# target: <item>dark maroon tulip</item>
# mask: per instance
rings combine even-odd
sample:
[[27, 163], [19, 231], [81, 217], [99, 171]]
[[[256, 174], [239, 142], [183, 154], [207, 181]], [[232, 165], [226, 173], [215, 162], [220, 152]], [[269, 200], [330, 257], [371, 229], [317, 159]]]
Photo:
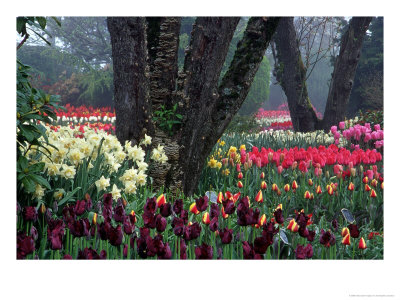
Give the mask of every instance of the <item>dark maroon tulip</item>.
[[320, 243], [325, 246], [328, 247], [335, 243], [335, 238], [333, 234], [330, 231], [326, 231], [326, 232], [322, 229], [321, 228], [320, 239]]
[[137, 220], [135, 215], [129, 214], [128, 217], [130, 220], [130, 222], [133, 226], [136, 222], [136, 220]]
[[313, 254], [313, 248], [311, 244], [307, 244], [304, 250], [307, 258], [312, 258]]
[[64, 234], [65, 223], [61, 220], [57, 220], [53, 219], [48, 223], [47, 232], [47, 238], [50, 243], [50, 248], [53, 250], [58, 250], [62, 249], [62, 241]]
[[254, 241], [254, 249], [255, 253], [260, 254], [265, 254], [266, 251], [268, 247], [272, 244], [272, 239], [271, 241], [264, 237], [256, 237]]
[[223, 202], [224, 212], [229, 215], [233, 214], [235, 211], [235, 206], [233, 200], [228, 200]]
[[136, 238], [137, 238], [136, 233], [134, 234], [133, 235], [130, 239], [131, 250], [132, 249], [134, 249]]
[[113, 218], [113, 213], [112, 208], [111, 208], [104, 206], [102, 212], [103, 218], [104, 216], [104, 221], [111, 222], [112, 216]]
[[309, 230], [308, 233], [307, 239], [310, 243], [311, 242], [314, 240], [316, 232], [315, 234], [315, 231], [313, 231]]
[[219, 235], [221, 239], [222, 244], [227, 244], [231, 243], [233, 236], [233, 231], [232, 229], [224, 228], [219, 233]]
[[97, 230], [99, 237], [100, 235], [101, 240], [107, 240], [107, 232], [110, 226], [111, 226], [109, 222], [105, 220], [105, 222], [100, 224], [98, 222], [97, 225], [98, 229]]
[[241, 197], [238, 199], [238, 203], [237, 210], [241, 211], [239, 210], [241, 210], [245, 211], [249, 209], [249, 202], [247, 198], [245, 197]]
[[101, 251], [99, 257], [100, 255], [100, 259], [106, 259], [107, 257], [107, 252], [104, 250]]
[[140, 237], [146, 237], [150, 235], [150, 229], [145, 227], [141, 227], [140, 229], [139, 227], [140, 233]]
[[332, 247], [336, 242], [336, 239], [334, 234], [331, 234], [331, 238], [329, 243]]
[[123, 237], [123, 233], [121, 227], [121, 225], [119, 225], [115, 228], [111, 226], [110, 227], [107, 233], [107, 235], [111, 245], [116, 246], [120, 246], [122, 242]]
[[65, 223], [68, 224], [72, 222], [76, 219], [76, 216], [74, 211], [74, 207], [72, 206], [67, 205], [66, 207], [65, 205], [62, 211], [63, 217]]
[[279, 224], [283, 224], [284, 222], [284, 218], [282, 213], [282, 209], [278, 208], [280, 209], [277, 209], [274, 213], [275, 221]]
[[129, 235], [133, 233], [134, 231], [135, 226], [136, 225], [132, 224], [132, 219], [128, 217], [130, 216], [125, 216], [125, 218], [123, 224], [123, 228], [125, 233]]
[[308, 237], [309, 233], [309, 232], [306, 226], [302, 227], [304, 226], [300, 226], [298, 231], [300, 236], [306, 238]]
[[[244, 226], [251, 226], [257, 224], [259, 219], [260, 211], [257, 207], [256, 209], [248, 209], [245, 215], [244, 216], [244, 221], [246, 225]], [[241, 225], [243, 221], [243, 216], [241, 216], [240, 221]]]
[[196, 259], [212, 259], [213, 257], [213, 248], [210, 246], [204, 243], [202, 245], [195, 248], [195, 253]]
[[97, 251], [93, 249], [90, 247], [91, 248], [86, 248], [82, 251], [83, 250], [79, 250], [77, 259], [87, 259], [89, 260], [100, 259], [100, 257], [97, 252]]
[[170, 203], [165, 203], [160, 206], [160, 214], [165, 218], [169, 217], [172, 213], [172, 208]]
[[353, 224], [349, 224], [348, 227], [348, 228], [350, 232], [350, 236], [353, 238], [358, 238], [360, 233], [357, 225]]
[[103, 195], [103, 206], [108, 209], [112, 209], [112, 205], [113, 201], [111, 192]]
[[296, 259], [305, 259], [306, 257], [306, 253], [304, 247], [301, 245], [297, 245], [297, 247], [295, 251], [296, 255]]
[[203, 196], [205, 197], [201, 197], [197, 199], [195, 199], [197, 209], [201, 212], [206, 210], [207, 209], [209, 200], [207, 196]]
[[70, 229], [72, 235], [73, 235], [76, 237], [90, 236], [89, 235], [90, 224], [87, 218], [84, 219], [80, 219], [68, 224], [68, 228]]
[[180, 216], [180, 217], [186, 225], [188, 222], [188, 211], [186, 210], [182, 210]]
[[164, 247], [160, 255], [158, 255], [158, 259], [171, 259], [172, 255], [171, 249], [170, 248], [169, 243], [165, 243]]
[[154, 237], [153, 242], [152, 244], [151, 242], [151, 247], [155, 247], [151, 249], [150, 248], [149, 246], [149, 251], [155, 252], [158, 256], [162, 255], [165, 246], [163, 242], [163, 236], [159, 234], [158, 234]]
[[127, 244], [124, 244], [123, 253], [124, 258], [127, 258], [128, 246]]
[[184, 223], [183, 219], [175, 217], [174, 218], [172, 222], [173, 231], [175, 235], [179, 236], [183, 235], [184, 229]]
[[259, 254], [255, 253], [254, 248], [253, 250], [253, 245], [248, 243], [247, 241], [243, 241], [242, 243], [243, 251], [243, 258], [246, 259], [263, 259], [263, 256]]
[[218, 221], [218, 217], [214, 217], [211, 221], [209, 225], [209, 229], [213, 232], [215, 232], [218, 228], [219, 224]]
[[157, 208], [156, 197], [152, 197], [154, 198], [147, 198], [144, 208], [143, 207], [144, 212], [145, 212], [149, 213], [154, 214]]
[[[137, 250], [138, 254], [142, 259], [146, 259], [148, 255], [147, 246], [147, 238], [148, 236], [142, 236], [137, 239]], [[151, 239], [149, 236], [150, 239], [151, 241]]]
[[36, 208], [31, 206], [27, 207], [25, 207], [23, 211], [23, 216], [25, 221], [34, 221], [34, 223], [37, 219], [38, 214]]
[[307, 217], [304, 212], [300, 212], [302, 213], [297, 214], [296, 219], [296, 221], [300, 228], [301, 227], [306, 227], [307, 225], [307, 223], [309, 219], [308, 215]]
[[181, 212], [183, 209], [183, 201], [182, 199], [178, 199], [174, 202], [173, 209], [173, 210], [177, 216], [180, 216]]
[[188, 241], [196, 239], [200, 236], [201, 228], [201, 227], [198, 222], [194, 222], [193, 224], [185, 227], [184, 232], [184, 237], [186, 241]]
[[27, 255], [32, 253], [35, 249], [34, 239], [30, 236], [25, 236], [27, 235], [23, 232], [19, 232], [17, 235], [17, 259], [24, 259]]
[[35, 226], [32, 225], [30, 230], [30, 234], [36, 242], [37, 239], [38, 237], [38, 232]]
[[63, 258], [65, 260], [72, 260], [73, 259], [71, 255], [67, 254], [65, 254]]
[[338, 230], [338, 225], [339, 227], [337, 220], [335, 219], [333, 219], [331, 225], [332, 223], [332, 226], [335, 232], [336, 231]]
[[158, 232], [162, 232], [166, 229], [167, 223], [166, 219], [159, 214], [156, 217], [156, 228]]
[[96, 212], [99, 214], [101, 214], [102, 210], [101, 202], [99, 200], [96, 204]]
[[185, 260], [187, 259], [187, 246], [184, 239], [181, 239], [180, 242], [180, 259]]
[[86, 201], [84, 200], [77, 200], [77, 201], [74, 207], [74, 211], [77, 216], [83, 215], [86, 210]]
[[123, 222], [125, 218], [125, 212], [124, 207], [122, 203], [119, 203], [114, 209], [114, 213], [113, 217], [116, 222]]
[[149, 228], [154, 229], [156, 226], [156, 219], [154, 214], [150, 212], [144, 212], [142, 216], [144, 224], [144, 226], [148, 227]]
[[220, 212], [220, 209], [218, 205], [214, 203], [211, 203], [210, 208], [210, 219], [214, 219], [214, 218], [219, 216]]
[[276, 228], [274, 222], [270, 222], [272, 221], [265, 223], [263, 226], [263, 236], [265, 231], [265, 233], [269, 233], [273, 235], [277, 234], [279, 230], [280, 229]]

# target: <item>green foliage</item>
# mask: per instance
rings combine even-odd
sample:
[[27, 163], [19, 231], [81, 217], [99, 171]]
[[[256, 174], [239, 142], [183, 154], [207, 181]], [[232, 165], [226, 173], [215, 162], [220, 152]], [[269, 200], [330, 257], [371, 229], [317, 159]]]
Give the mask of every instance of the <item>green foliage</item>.
[[[21, 35], [26, 40], [29, 36], [28, 30], [31, 31], [42, 40], [49, 45], [51, 45], [51, 43], [44, 37], [43, 32], [49, 36], [49, 37], [53, 37], [52, 36], [46, 29], [47, 22], [47, 18], [45, 17], [17, 17], [17, 33]], [[61, 26], [60, 22], [57, 18], [53, 17], [50, 17], [56, 22], [57, 26]], [[18, 48], [23, 45], [21, 43], [18, 47]]]
[[153, 116], [154, 114], [153, 119], [156, 124], [165, 132], [172, 136], [174, 132], [174, 129], [181, 124], [183, 117], [182, 115], [176, 112], [177, 108], [177, 104], [176, 104], [171, 108], [173, 109], [167, 109], [165, 105], [161, 105], [159, 110], [154, 111]]
[[60, 109], [58, 97], [48, 95], [43, 92], [32, 87], [29, 81], [29, 73], [30, 67], [23, 64], [17, 60], [17, 119], [16, 121], [17, 129], [17, 188], [19, 191], [23, 189], [26, 193], [34, 193], [36, 184], [39, 184], [50, 188], [48, 181], [41, 176], [44, 167], [44, 163], [35, 163], [29, 164], [25, 156], [29, 150], [33, 148], [38, 152], [46, 155], [50, 155], [49, 147], [55, 147], [48, 143], [45, 127], [37, 122], [52, 123], [51, 119], [57, 119], [53, 109]]
[[373, 128], [373, 125], [378, 124], [380, 125], [381, 129], [383, 129], [384, 123], [383, 114], [383, 110], [367, 110], [366, 112], [362, 112], [360, 109], [359, 114], [359, 119], [357, 123], [358, 124], [364, 125], [366, 123], [370, 123], [370, 124]]
[[261, 125], [257, 124], [256, 119], [253, 115], [249, 116], [245, 115], [244, 117], [238, 114], [234, 116], [234, 117], [227, 128], [224, 134], [239, 133], [237, 134], [256, 132], [259, 128], [260, 130], [260, 126]]

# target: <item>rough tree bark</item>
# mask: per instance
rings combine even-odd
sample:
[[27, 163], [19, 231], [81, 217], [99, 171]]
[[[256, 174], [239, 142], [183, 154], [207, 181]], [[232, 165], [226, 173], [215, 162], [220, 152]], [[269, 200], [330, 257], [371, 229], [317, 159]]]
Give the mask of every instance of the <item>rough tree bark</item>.
[[293, 23], [293, 18], [288, 17], [281, 19], [274, 38], [279, 64], [275, 70], [277, 78], [281, 85], [288, 99], [288, 104], [293, 125], [295, 131], [309, 132], [319, 129], [329, 130], [331, 126], [337, 124], [344, 119], [357, 66], [365, 34], [372, 18], [368, 17], [353, 17], [350, 22], [348, 29], [341, 39], [340, 52], [336, 60], [323, 120], [318, 119], [312, 107], [308, 94], [305, 80], [306, 76], [306, 70], [303, 64]]
[[[147, 73], [114, 75], [114, 82], [116, 106], [124, 104], [124, 99], [137, 100], [137, 90], [123, 86], [131, 80], [130, 84], [137, 87], [141, 83], [145, 83], [140, 88], [147, 89], [151, 99], [147, 105], [134, 107], [141, 112], [126, 111], [116, 115], [117, 120], [122, 119], [116, 125], [116, 131], [127, 131], [125, 127], [145, 128], [144, 132], [153, 132], [155, 144], [159, 143], [164, 145], [168, 159], [168, 164], [161, 168], [151, 168], [150, 174], [154, 179], [154, 187], [166, 186], [174, 192], [183, 191], [187, 196], [195, 193], [204, 163], [212, 148], [244, 101], [257, 71], [269, 42], [278, 24], [279, 18], [250, 18], [243, 39], [238, 45], [234, 58], [220, 85], [218, 83], [222, 67], [239, 18], [235, 17], [201, 17], [197, 18], [192, 30], [189, 48], [186, 54], [183, 71], [177, 74], [177, 54], [179, 39], [179, 18], [166, 18], [155, 20], [147, 20], [152, 29], [147, 30], [148, 35], [144, 42], [140, 39], [147, 29], [140, 26], [133, 28], [129, 24], [145, 24], [144, 18], [108, 18], [113, 50], [114, 74], [122, 72], [141, 72], [138, 68], [127, 68], [125, 64], [130, 64], [140, 56], [140, 64], [148, 54], [143, 51], [131, 53], [144, 48], [126, 47], [121, 51], [121, 45], [138, 44], [144, 45], [148, 40], [150, 57], [147, 61], [151, 71], [147, 78]], [[150, 111], [163, 104], [169, 107], [177, 103], [179, 112], [184, 116], [182, 123], [174, 132], [173, 136], [168, 136], [156, 127], [137, 122], [141, 118], [133, 118], [138, 115], [147, 120]], [[131, 136], [117, 135], [120, 140], [128, 139], [137, 141], [145, 134], [139, 130], [129, 130]], [[126, 89], [133, 94], [125, 98]], [[137, 40], [131, 41], [137, 35]], [[143, 105], [148, 103], [145, 99]]]

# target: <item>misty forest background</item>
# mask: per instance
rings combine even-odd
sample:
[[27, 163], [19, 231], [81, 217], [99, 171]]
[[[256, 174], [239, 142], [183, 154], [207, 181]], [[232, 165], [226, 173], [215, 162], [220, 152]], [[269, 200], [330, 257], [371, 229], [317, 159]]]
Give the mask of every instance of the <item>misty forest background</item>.
[[[110, 37], [105, 17], [61, 17], [61, 28], [53, 19], [48, 22], [46, 39], [51, 43], [50, 47], [44, 43], [42, 39], [32, 36], [17, 53], [17, 58], [23, 63], [31, 66], [33, 70], [33, 86], [42, 89], [50, 94], [61, 95], [62, 106], [68, 103], [77, 106], [82, 105], [98, 107], [107, 106], [113, 107], [113, 72]], [[294, 20], [301, 53], [307, 70], [307, 87], [311, 102], [318, 112], [324, 112], [333, 70], [334, 58], [338, 53], [341, 34], [345, 32], [348, 25], [348, 19], [343, 17], [299, 17]], [[347, 118], [354, 117], [359, 111], [383, 109], [383, 17], [377, 17], [372, 20], [366, 35], [355, 77], [347, 112]], [[239, 112], [240, 115], [251, 115], [260, 108], [275, 110], [280, 109], [287, 103], [285, 94], [274, 76], [277, 70], [276, 55], [272, 42], [266, 52], [252, 85], [249, 93]], [[183, 67], [185, 48], [188, 46], [195, 17], [184, 17], [181, 23], [178, 59], [179, 67]], [[235, 31], [225, 62], [221, 77], [225, 74], [236, 50], [236, 45], [242, 37], [249, 17], [242, 17]]]

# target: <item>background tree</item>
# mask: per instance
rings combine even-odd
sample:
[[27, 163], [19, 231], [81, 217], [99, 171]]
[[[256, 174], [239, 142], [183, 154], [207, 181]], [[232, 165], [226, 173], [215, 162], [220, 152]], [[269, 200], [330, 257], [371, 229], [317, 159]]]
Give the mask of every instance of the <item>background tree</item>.
[[[240, 18], [199, 17], [195, 21], [186, 53], [182, 72], [178, 72], [178, 55], [180, 19], [167, 17], [160, 20], [159, 30], [147, 35], [146, 18], [108, 18], [107, 22], [111, 37], [114, 71], [114, 93], [116, 112], [116, 131], [118, 139], [122, 141], [129, 140], [136, 144], [145, 133], [152, 134], [155, 142], [163, 145], [169, 160], [165, 168], [157, 165], [149, 171], [156, 187], [164, 185], [174, 191], [183, 190], [186, 195], [192, 195], [196, 190], [199, 177], [206, 158], [245, 99], [250, 89], [251, 84], [260, 65], [269, 42], [277, 26], [279, 18], [250, 18], [228, 69], [220, 82], [220, 74], [236, 27]], [[172, 132], [165, 133], [159, 128], [160, 124], [152, 122], [152, 113], [161, 109], [172, 110], [177, 106], [177, 112], [184, 117], [174, 126]], [[150, 56], [147, 61], [148, 52]]]

